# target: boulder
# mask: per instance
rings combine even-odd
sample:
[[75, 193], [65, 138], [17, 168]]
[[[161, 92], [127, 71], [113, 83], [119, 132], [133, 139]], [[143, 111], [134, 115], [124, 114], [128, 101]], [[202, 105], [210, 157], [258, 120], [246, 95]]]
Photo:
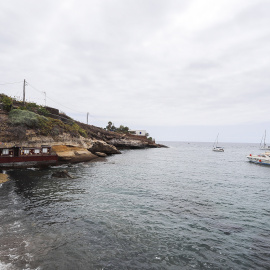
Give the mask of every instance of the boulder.
[[0, 173], [0, 184], [1, 184], [8, 181], [9, 179], [7, 174]]
[[115, 146], [108, 144], [107, 143], [103, 141], [98, 141], [97, 139], [88, 150], [92, 152], [93, 153], [100, 152], [104, 153], [108, 155], [115, 154], [121, 154], [121, 153]]
[[126, 138], [121, 138], [119, 139], [115, 138], [110, 141], [115, 147], [116, 147], [120, 149], [143, 149], [148, 147], [148, 142], [144, 140], [138, 140]]
[[57, 171], [52, 174], [52, 177], [63, 178], [74, 178], [65, 170], [61, 170], [63, 171]]
[[108, 156], [104, 153], [100, 152], [95, 152], [95, 156], [96, 155], [100, 157], [106, 157]]
[[56, 153], [58, 157], [60, 162], [69, 162], [73, 163], [78, 162], [90, 161], [98, 157], [90, 152], [86, 149], [78, 147], [63, 145], [56, 145], [52, 147], [52, 151]]

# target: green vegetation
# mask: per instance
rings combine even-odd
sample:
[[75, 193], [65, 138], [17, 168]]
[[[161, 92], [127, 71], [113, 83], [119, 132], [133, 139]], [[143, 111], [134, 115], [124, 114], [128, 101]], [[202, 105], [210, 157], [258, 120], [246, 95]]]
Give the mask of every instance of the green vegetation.
[[30, 111], [36, 113], [40, 115], [47, 116], [51, 115], [50, 114], [46, 109], [45, 107], [38, 105], [35, 103], [26, 103], [25, 105], [21, 102], [16, 102], [18, 106], [17, 107], [21, 110], [25, 110]]
[[109, 131], [111, 131], [123, 133], [128, 133], [129, 131], [129, 127], [121, 125], [118, 128], [114, 126], [114, 124], [110, 121], [109, 120], [108, 124], [105, 129]]
[[13, 102], [12, 98], [11, 98], [7, 96], [3, 95], [0, 97], [0, 101], [1, 101], [3, 105], [3, 109], [9, 112], [11, 110]]
[[56, 136], [62, 134], [65, 128], [65, 124], [61, 121], [56, 119], [43, 117], [40, 117], [39, 120], [38, 127], [41, 135], [49, 135]]
[[[19, 125], [26, 126], [32, 128], [38, 127], [39, 126], [39, 122], [42, 117], [32, 112], [24, 110], [17, 109], [13, 109], [9, 114], [9, 119], [11, 124], [15, 125]], [[45, 119], [42, 120], [45, 121]], [[45, 118], [44, 116], [43, 118]]]
[[37, 108], [37, 113], [44, 116], [49, 116], [50, 113], [43, 107], [41, 106], [39, 106], [38, 110]]
[[129, 127], [121, 125], [120, 125], [119, 129], [118, 127], [116, 131], [119, 132], [128, 133], [129, 129]]
[[73, 121], [68, 121], [68, 123], [63, 123], [61, 120], [43, 116], [33, 112], [29, 111], [24, 108], [23, 110], [17, 109], [12, 110], [9, 114], [9, 120], [12, 125], [17, 126], [25, 126], [36, 129], [40, 135], [46, 135], [56, 136], [62, 134], [65, 132], [70, 133], [72, 136], [77, 137], [80, 135], [87, 138], [87, 132], [83, 129], [76, 123]]
[[22, 101], [18, 101], [7, 96], [3, 94], [0, 94], [0, 106], [2, 103], [2, 109], [9, 112], [9, 121], [13, 129], [18, 133], [26, 134], [26, 129], [29, 128], [35, 129], [38, 134], [47, 136], [48, 135], [55, 136], [63, 134], [64, 132], [68, 133], [72, 136], [77, 137], [79, 136], [88, 137], [87, 131], [82, 128], [79, 123], [77, 123], [71, 118], [67, 116], [63, 113], [59, 113], [58, 109], [51, 108], [47, 109], [46, 107], [38, 105], [35, 103], [26, 102], [24, 105]]
[[109, 131], [115, 131], [116, 129], [116, 128], [112, 122], [110, 121], [109, 120], [108, 124], [105, 129]]
[[[116, 132], [123, 133], [129, 133], [129, 129], [130, 131], [129, 127], [121, 125], [119, 125], [121, 126], [117, 128], [111, 121], [109, 121], [107, 126], [106, 126], [105, 130]], [[153, 138], [151, 137], [149, 137], [149, 133], [146, 133], [145, 135], [149, 141], [153, 141]]]

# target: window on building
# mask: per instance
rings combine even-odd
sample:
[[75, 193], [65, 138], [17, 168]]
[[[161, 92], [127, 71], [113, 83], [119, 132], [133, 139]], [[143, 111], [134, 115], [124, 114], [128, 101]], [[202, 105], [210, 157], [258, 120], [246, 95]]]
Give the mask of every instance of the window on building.
[[2, 154], [4, 155], [8, 155], [9, 153], [9, 149], [3, 149]]
[[40, 150], [39, 149], [35, 149], [34, 152], [35, 154], [39, 154], [40, 152]]
[[42, 153], [48, 153], [48, 148], [42, 148]]
[[28, 150], [24, 150], [24, 154], [29, 154], [30, 152], [30, 150], [26, 149]]

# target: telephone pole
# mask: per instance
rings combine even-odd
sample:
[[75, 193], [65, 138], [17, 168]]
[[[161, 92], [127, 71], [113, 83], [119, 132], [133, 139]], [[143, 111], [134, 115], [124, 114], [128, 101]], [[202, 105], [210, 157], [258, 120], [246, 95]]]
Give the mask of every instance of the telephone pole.
[[45, 96], [45, 100], [44, 98], [45, 102], [45, 108], [46, 106], [46, 92], [45, 91], [43, 92]]
[[25, 105], [25, 90], [26, 82], [24, 78], [23, 89], [23, 105]]

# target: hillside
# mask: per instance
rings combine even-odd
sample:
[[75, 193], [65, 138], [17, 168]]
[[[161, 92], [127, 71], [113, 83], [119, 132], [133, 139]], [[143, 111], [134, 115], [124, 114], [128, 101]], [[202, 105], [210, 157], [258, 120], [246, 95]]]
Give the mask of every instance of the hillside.
[[99, 127], [78, 122], [64, 114], [60, 113], [58, 109], [54, 108], [40, 106], [34, 103], [23, 103], [15, 100], [3, 94], [0, 94], [0, 147], [11, 147], [15, 145], [24, 147], [46, 145], [56, 146], [63, 145], [75, 148], [86, 149], [93, 154], [100, 152], [107, 154], [119, 154], [121, 149], [138, 149], [164, 147], [143, 136], [137, 136], [126, 133], [120, 133], [109, 131]]

